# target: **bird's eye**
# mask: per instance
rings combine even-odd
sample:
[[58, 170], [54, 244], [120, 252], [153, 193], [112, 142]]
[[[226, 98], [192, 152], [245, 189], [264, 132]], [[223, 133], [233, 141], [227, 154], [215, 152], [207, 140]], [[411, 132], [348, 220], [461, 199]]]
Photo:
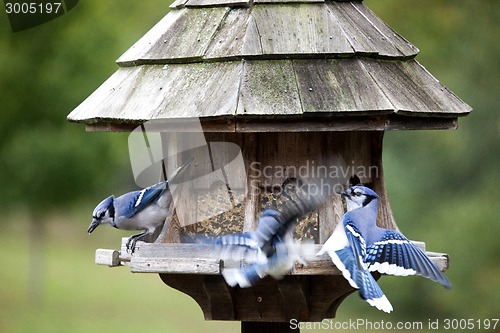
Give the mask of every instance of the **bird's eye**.
[[359, 197], [360, 196], [363, 194], [360, 192], [355, 192], [354, 194]]
[[106, 212], [102, 211], [99, 213], [99, 218], [100, 218], [104, 217], [105, 213]]

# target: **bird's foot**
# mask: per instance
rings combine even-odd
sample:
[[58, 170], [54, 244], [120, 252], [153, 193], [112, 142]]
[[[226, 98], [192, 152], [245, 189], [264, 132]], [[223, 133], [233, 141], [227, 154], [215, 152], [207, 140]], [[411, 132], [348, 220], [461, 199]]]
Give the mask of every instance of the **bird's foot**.
[[131, 236], [128, 240], [126, 244], [127, 253], [133, 254], [135, 251], [136, 247], [137, 237], [133, 236]]
[[153, 232], [147, 231], [144, 232], [140, 234], [134, 235], [133, 235], [129, 238], [126, 245], [127, 251], [128, 253], [132, 254], [135, 252], [136, 248], [136, 242], [140, 240], [151, 234]]

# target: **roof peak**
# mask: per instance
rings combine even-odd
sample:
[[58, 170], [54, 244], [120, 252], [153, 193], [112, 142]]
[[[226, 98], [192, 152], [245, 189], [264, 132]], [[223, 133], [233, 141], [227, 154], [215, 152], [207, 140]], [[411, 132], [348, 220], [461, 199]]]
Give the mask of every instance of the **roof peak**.
[[287, 4], [314, 3], [337, 2], [361, 2], [364, 0], [175, 0], [170, 6], [170, 8], [175, 9], [187, 7], [212, 7], [216, 6], [239, 7], [246, 7], [251, 6], [257, 4]]
[[120, 66], [132, 66], [142, 64], [157, 64], [224, 61], [242, 59], [325, 58], [344, 58], [358, 56], [382, 58], [410, 59], [418, 54], [419, 50], [389, 27], [361, 2], [344, 2], [329, 1], [323, 2], [256, 3], [253, 7], [185, 7], [171, 11], [143, 37], [121, 56], [117, 61]]

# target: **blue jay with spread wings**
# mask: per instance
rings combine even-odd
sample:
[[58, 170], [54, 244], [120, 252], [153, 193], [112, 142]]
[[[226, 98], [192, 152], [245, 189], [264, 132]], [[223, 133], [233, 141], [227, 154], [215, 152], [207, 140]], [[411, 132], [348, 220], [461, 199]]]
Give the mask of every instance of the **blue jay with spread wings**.
[[362, 298], [378, 309], [389, 313], [394, 309], [370, 273], [375, 271], [385, 274], [401, 276], [413, 275], [417, 274], [440, 283], [447, 288], [451, 288], [451, 284], [438, 268], [424, 252], [418, 248], [399, 232], [378, 227], [376, 223], [378, 204], [378, 195], [372, 190], [363, 186], [353, 186], [340, 194], [346, 199], [347, 210], [342, 220], [336, 227], [330, 238], [326, 241], [317, 255], [328, 253], [334, 263], [352, 287], [358, 289]]
[[293, 239], [293, 230], [291, 221], [286, 221], [282, 214], [277, 210], [271, 209], [263, 211], [259, 219], [259, 224], [256, 230], [252, 232], [236, 235], [223, 236], [217, 239], [216, 243], [223, 247], [223, 251], [222, 258], [227, 258], [227, 251], [232, 258], [237, 260], [244, 259], [251, 264], [246, 266], [233, 268], [227, 268], [223, 269], [222, 274], [228, 284], [233, 287], [237, 285], [243, 288], [252, 286], [261, 279], [268, 275], [279, 278], [287, 272], [291, 270], [295, 262], [299, 257], [298, 252], [299, 246]]
[[[139, 191], [135, 191], [127, 193], [117, 198], [112, 195], [100, 202], [94, 210], [92, 222], [88, 228], [88, 234], [92, 233], [100, 224], [108, 224], [118, 229], [129, 230], [143, 230], [143, 232], [130, 237], [126, 245], [128, 251], [133, 253], [136, 246], [136, 242], [155, 232], [164, 223], [171, 208], [172, 198], [168, 181], [164, 181]], [[171, 183], [182, 173], [192, 160], [186, 162], [177, 169], [173, 174], [171, 178]]]
[[321, 198], [312, 196], [307, 193], [307, 185], [303, 185], [299, 182], [300, 187], [294, 195], [287, 196], [287, 201], [281, 207], [274, 209], [266, 209], [261, 213], [256, 230], [247, 233], [222, 236], [216, 239], [216, 245], [222, 247], [221, 257], [224, 259], [231, 258], [239, 261], [244, 259], [246, 266], [230, 268], [223, 268], [222, 274], [227, 284], [233, 287], [238, 285], [243, 288], [250, 287], [266, 276], [270, 275], [278, 280], [293, 268], [296, 262], [303, 262], [304, 256], [311, 255], [308, 250], [312, 251], [312, 247], [302, 244], [293, 237], [294, 230], [299, 218], [303, 216], [316, 207]]

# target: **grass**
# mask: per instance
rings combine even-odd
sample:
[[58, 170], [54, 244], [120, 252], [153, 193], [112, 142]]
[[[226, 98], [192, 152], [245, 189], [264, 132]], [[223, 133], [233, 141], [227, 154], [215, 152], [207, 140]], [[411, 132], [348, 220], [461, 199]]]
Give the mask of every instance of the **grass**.
[[[25, 217], [11, 218], [3, 223], [2, 233], [0, 233], [0, 332], [19, 333], [27, 332], [46, 333], [72, 333], [104, 331], [125, 333], [130, 332], [216, 332], [221, 333], [240, 332], [239, 322], [205, 321], [197, 304], [189, 297], [165, 285], [156, 274], [132, 274], [127, 267], [110, 268], [95, 265], [94, 256], [96, 248], [118, 248], [122, 236], [129, 234], [103, 226], [90, 236], [86, 234], [87, 218], [75, 215], [70, 221], [53, 216], [38, 236], [43, 239], [38, 262], [41, 268], [37, 274], [30, 255], [33, 241], [29, 239], [30, 225]], [[437, 295], [437, 299], [448, 299], [452, 297], [451, 293], [425, 279], [385, 277], [380, 280], [381, 288], [386, 291], [395, 308], [394, 313], [386, 314], [374, 309], [354, 295], [347, 298], [340, 307], [333, 323], [364, 319], [375, 325], [383, 321], [395, 324], [408, 318], [436, 318], [440, 315], [432, 308], [427, 308], [414, 299], [412, 304], [398, 297], [415, 287]], [[323, 332], [332, 330], [323, 329], [311, 330], [303, 328], [302, 332]], [[425, 319], [423, 325], [421, 332], [425, 332], [429, 321]], [[349, 329], [346, 331], [366, 331], [361, 327], [355, 330]], [[461, 292], [454, 287], [453, 293]], [[476, 314], [473, 318], [484, 318]], [[38, 284], [39, 296], [35, 291]], [[420, 316], [410, 314], [420, 312]]]
[[[111, 229], [98, 231], [95, 236], [86, 236], [86, 226], [56, 219], [45, 226], [45, 238], [43, 244], [41, 265], [43, 269], [38, 277], [30, 278], [30, 259], [29, 224], [25, 221], [13, 221], [6, 224], [0, 236], [0, 266], [2, 270], [0, 277], [0, 332], [74, 333], [103, 331], [120, 332], [199, 332], [204, 330], [222, 332], [239, 332], [239, 323], [221, 322], [206, 322], [197, 304], [189, 297], [163, 284], [156, 274], [131, 274], [127, 267], [111, 268], [94, 265], [95, 249], [101, 247], [116, 247], [109, 243], [110, 239], [119, 244], [122, 235]], [[29, 289], [34, 280], [41, 287], [39, 298]]]

